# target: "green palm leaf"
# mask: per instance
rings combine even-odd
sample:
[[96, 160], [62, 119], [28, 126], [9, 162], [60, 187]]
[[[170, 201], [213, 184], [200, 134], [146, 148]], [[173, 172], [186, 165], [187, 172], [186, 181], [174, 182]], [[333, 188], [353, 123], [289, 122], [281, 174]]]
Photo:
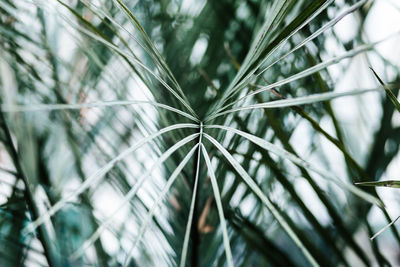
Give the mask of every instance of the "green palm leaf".
[[[399, 187], [399, 181], [385, 179], [391, 175], [399, 151], [400, 129], [396, 123], [397, 93], [400, 74], [397, 62], [380, 54], [380, 46], [396, 42], [397, 32], [385, 38], [371, 38], [365, 23], [378, 3], [364, 0], [344, 2], [330, 0], [306, 1], [256, 1], [252, 0], [156, 1], [115, 0], [43, 1], [2, 0], [0, 8], [0, 266], [17, 266], [315, 266], [396, 265], [394, 257], [388, 254], [386, 244], [400, 243], [400, 236], [397, 230], [390, 202], [375, 187]], [[380, 68], [373, 72], [381, 85], [376, 88], [364, 80], [360, 70], [368, 65], [359, 58], [372, 62]], [[343, 18], [355, 20], [352, 38], [346, 41], [340, 34], [340, 22], [350, 26]], [[355, 83], [340, 89], [350, 73]], [[391, 235], [382, 235], [377, 242], [374, 238], [390, 227]], [[340, 106], [343, 101], [353, 101], [351, 105]], [[385, 74], [386, 85], [377, 73]], [[383, 89], [387, 94], [370, 93]], [[370, 243], [362, 241], [372, 235]], [[380, 216], [387, 221], [381, 226]]]

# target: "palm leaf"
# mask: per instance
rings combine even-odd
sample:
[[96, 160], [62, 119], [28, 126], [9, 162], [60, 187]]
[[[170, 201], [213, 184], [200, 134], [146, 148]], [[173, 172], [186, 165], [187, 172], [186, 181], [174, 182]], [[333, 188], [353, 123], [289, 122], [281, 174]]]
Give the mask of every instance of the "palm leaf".
[[[0, 2], [0, 184], [0, 265], [75, 266], [91, 265], [102, 266], [140, 265], [187, 266], [313, 266], [394, 265], [382, 242], [360, 242], [377, 227], [374, 205], [378, 205], [388, 224], [371, 239], [390, 227], [392, 234], [384, 237], [391, 242], [400, 242], [400, 237], [389, 212], [382, 207], [389, 202], [373, 189], [378, 186], [398, 187], [396, 181], [382, 181], [382, 176], [398, 154], [400, 130], [392, 121], [398, 102], [396, 98], [400, 75], [396, 63], [380, 55], [378, 45], [395, 41], [398, 32], [372, 43], [366, 38], [364, 22], [375, 4], [364, 0], [343, 3], [329, 0], [311, 1], [152, 1], [117, 0], [109, 1], [39, 1], [30, 2], [5, 0]], [[339, 91], [337, 87], [355, 63], [359, 69], [366, 67], [353, 59], [362, 57], [384, 67], [376, 72], [390, 74], [387, 86], [373, 71], [381, 86], [376, 88], [350, 85], [351, 90]], [[343, 40], [334, 26], [346, 17], [358, 20], [351, 42]], [[353, 114], [359, 114], [356, 129], [341, 112], [340, 103], [353, 100]], [[383, 89], [388, 95], [381, 101], [382, 117], [363, 106], [379, 98], [380, 94], [366, 94]], [[328, 45], [334, 41], [341, 53], [332, 53]], [[362, 75], [354, 75], [353, 80], [362, 80]]]

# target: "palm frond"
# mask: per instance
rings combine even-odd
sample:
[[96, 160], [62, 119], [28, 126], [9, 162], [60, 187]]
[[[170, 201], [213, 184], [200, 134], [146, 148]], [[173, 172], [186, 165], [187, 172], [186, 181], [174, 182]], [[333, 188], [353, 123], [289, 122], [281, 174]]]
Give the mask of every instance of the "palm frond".
[[[306, 1], [203, 0], [149, 1], [123, 0], [101, 1], [19, 1], [2, 0], [0, 4], [0, 237], [0, 265], [69, 266], [154, 266], [310, 266], [398, 265], [387, 244], [400, 243], [392, 202], [375, 187], [397, 187], [396, 174], [393, 170], [399, 151], [400, 129], [396, 123], [397, 92], [400, 74], [397, 60], [383, 56], [380, 47], [398, 42], [398, 32], [393, 31], [385, 38], [371, 38], [367, 20], [380, 3], [366, 0], [343, 2], [330, 0]], [[369, 65], [375, 66], [379, 87], [362, 75]], [[340, 34], [341, 24], [353, 30], [348, 40]], [[391, 232], [374, 238], [390, 227]]]

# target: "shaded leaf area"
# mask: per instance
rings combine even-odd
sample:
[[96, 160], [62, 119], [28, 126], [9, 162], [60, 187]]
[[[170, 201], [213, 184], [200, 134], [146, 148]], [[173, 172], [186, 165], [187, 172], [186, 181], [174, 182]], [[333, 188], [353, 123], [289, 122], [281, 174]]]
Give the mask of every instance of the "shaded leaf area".
[[[372, 43], [363, 36], [364, 23], [374, 5], [365, 1], [253, 1], [206, 1], [86, 1], [19, 1], [2, 0], [0, 4], [0, 99], [1, 106], [0, 137], [0, 265], [77, 266], [358, 266], [385, 266], [398, 264], [383, 240], [365, 241], [380, 229], [370, 215], [374, 207], [383, 205], [374, 187], [357, 187], [353, 185], [398, 186], [396, 181], [380, 181], [399, 151], [399, 127], [392, 123], [397, 99], [399, 80], [398, 66], [392, 66], [374, 48], [384, 40]], [[395, 73], [390, 80], [375, 74], [379, 81], [369, 88], [349, 88], [339, 92], [335, 89], [358, 57], [368, 58], [372, 55], [383, 62], [385, 73]], [[341, 99], [357, 99], [353, 110], [362, 114], [367, 96], [375, 99], [383, 113], [374, 117], [375, 125], [366, 120], [356, 132], [336, 104]], [[357, 32], [351, 40], [343, 41], [332, 27], [348, 15], [357, 21]], [[400, 244], [400, 236], [390, 214], [382, 207], [378, 213], [390, 228], [389, 244]], [[340, 52], [334, 53], [327, 48], [327, 42], [335, 42]], [[327, 67], [337, 67], [341, 74], [337, 75]]]

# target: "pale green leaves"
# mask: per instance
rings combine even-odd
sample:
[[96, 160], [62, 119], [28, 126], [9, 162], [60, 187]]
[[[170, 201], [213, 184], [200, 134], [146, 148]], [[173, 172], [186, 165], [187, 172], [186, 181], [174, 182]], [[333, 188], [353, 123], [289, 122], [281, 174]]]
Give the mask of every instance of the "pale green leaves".
[[207, 134], [204, 134], [204, 137], [210, 141], [223, 155], [238, 173], [240, 176], [253, 192], [262, 202], [269, 210], [282, 227], [293, 241], [300, 249], [305, 256], [313, 266], [319, 266], [315, 260], [311, 254], [303, 244], [303, 243], [289, 225], [285, 219], [270, 201], [264, 193], [254, 181], [243, 168], [237, 160], [216, 140], [212, 137]]
[[210, 177], [216, 203], [222, 230], [223, 232], [223, 239], [228, 266], [233, 267], [232, 254], [229, 242], [229, 240], [226, 223], [224, 215], [220, 192], [218, 186], [211, 162], [207, 152], [204, 146], [204, 145], [201, 146], [203, 154], [207, 167], [208, 173]]
[[132, 251], [137, 245], [140, 241], [147, 228], [150, 223], [156, 209], [159, 205], [168, 192], [172, 185], [174, 183], [178, 176], [180, 174], [187, 163], [193, 155], [195, 151], [199, 146], [199, 144], [198, 144], [193, 147], [180, 163], [171, 175], [163, 189], [154, 203], [152, 207], [148, 213], [141, 227], [134, 243], [132, 247], [128, 253], [128, 256], [125, 262], [124, 266], [128, 266], [129, 263], [132, 256]]
[[198, 126], [194, 124], [177, 124], [162, 129], [157, 132], [146, 137], [142, 139], [138, 142], [114, 158], [105, 165], [90, 176], [75, 190], [67, 196], [63, 198], [53, 205], [47, 212], [43, 214], [33, 222], [27, 225], [24, 230], [24, 234], [27, 234], [33, 231], [39, 226], [48, 220], [57, 212], [61, 209], [69, 202], [73, 200], [82, 193], [90, 187], [96, 185], [105, 174], [115, 166], [118, 162], [122, 160], [131, 153], [135, 151], [143, 145], [151, 141], [155, 138], [169, 131], [185, 128], [198, 128]]
[[230, 127], [214, 125], [210, 125], [205, 128], [214, 128], [226, 130], [239, 135], [245, 138], [264, 149], [273, 153], [281, 157], [282, 158], [287, 159], [300, 166], [306, 169], [310, 170], [331, 181], [338, 185], [341, 188], [348, 190], [354, 194], [365, 200], [381, 207], [383, 207], [383, 203], [381, 201], [351, 184], [344, 182], [335, 176], [326, 171], [319, 169], [313, 165], [301, 159], [289, 152], [263, 139], [258, 137]]
[[341, 97], [358, 95], [379, 90], [379, 88], [375, 88], [373, 89], [357, 90], [353, 90], [345, 92], [330, 92], [310, 95], [302, 97], [295, 97], [297, 98], [279, 100], [245, 106], [234, 108], [218, 113], [207, 118], [206, 122], [221, 116], [229, 114], [236, 112], [247, 110], [259, 109], [270, 108], [280, 108], [308, 104], [316, 103], [324, 101], [328, 101], [337, 98]]
[[103, 101], [87, 103], [71, 104], [42, 104], [20, 105], [15, 105], [1, 104], [1, 111], [6, 112], [20, 112], [41, 111], [64, 110], [70, 110], [87, 108], [120, 106], [133, 105], [150, 105], [159, 108], [165, 109], [170, 111], [181, 115], [195, 122], [199, 122], [199, 120], [191, 115], [178, 109], [172, 107], [167, 105], [150, 101], [123, 100], [117, 101]]

